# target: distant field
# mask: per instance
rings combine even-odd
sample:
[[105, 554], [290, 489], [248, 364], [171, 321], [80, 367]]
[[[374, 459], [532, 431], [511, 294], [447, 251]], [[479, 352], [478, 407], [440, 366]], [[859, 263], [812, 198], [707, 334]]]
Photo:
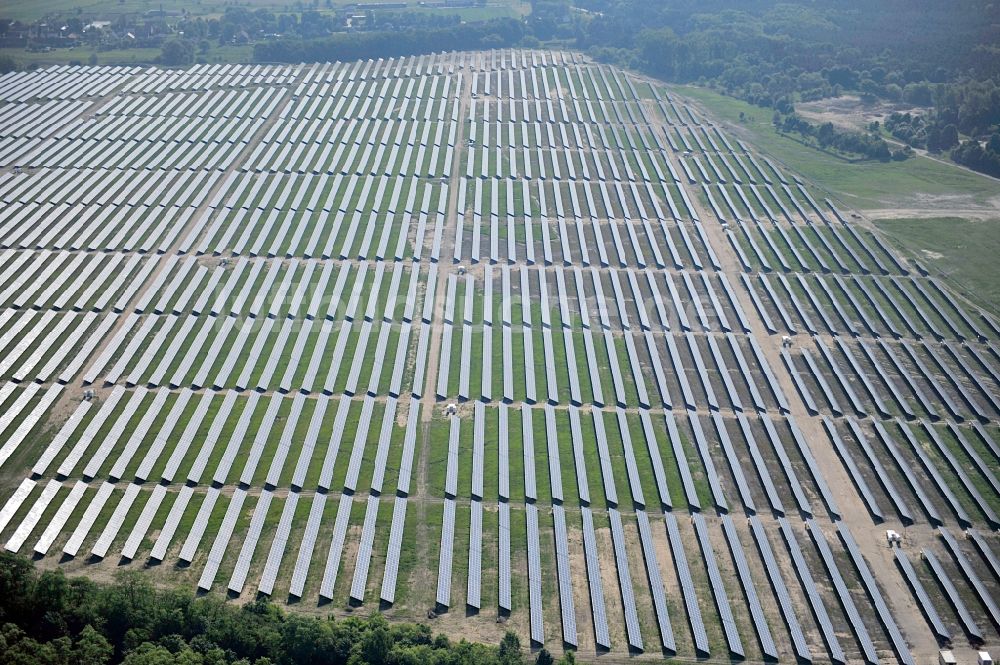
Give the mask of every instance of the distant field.
[[[89, 49], [76, 48], [71, 50], [67, 49], [59, 49], [48, 52], [33, 53], [20, 49], [0, 49], [0, 54], [12, 57], [23, 67], [43, 67], [68, 64], [72, 61], [77, 61], [83, 64], [88, 64], [90, 56], [96, 51]], [[107, 51], [101, 52], [96, 50], [99, 65], [150, 63], [160, 55], [160, 50], [150, 48]]]
[[996, 257], [1000, 252], [1000, 219], [974, 220], [952, 217], [878, 220], [876, 225], [899, 246], [912, 255], [928, 268], [942, 273], [955, 289], [968, 298], [989, 309], [994, 314], [1000, 312], [1000, 271], [997, 267]]
[[[915, 197], [947, 197], [950, 202], [961, 196], [966, 204], [988, 205], [988, 198], [995, 196], [1000, 188], [995, 180], [923, 157], [914, 158], [901, 163], [868, 162], [851, 164], [845, 160], [801, 144], [794, 140], [777, 134], [771, 125], [772, 111], [702, 88], [683, 87], [681, 93], [701, 103], [718, 118], [746, 130], [749, 139], [789, 167], [841, 198], [844, 203], [862, 210], [912, 206]], [[748, 120], [741, 122], [739, 117], [741, 111]]]
[[[266, 9], [275, 13], [297, 13], [302, 11], [303, 4], [274, 0], [248, 0], [238, 3], [231, 3], [223, 1], [183, 0], [54, 0], [40, 0], [36, 2], [18, 2], [6, 3], [0, 13], [5, 18], [27, 21], [37, 20], [52, 14], [81, 13], [87, 17], [114, 17], [123, 14], [143, 13], [150, 10], [162, 9], [168, 12], [186, 11], [196, 16], [217, 16], [224, 13], [226, 6], [238, 5], [254, 9]], [[523, 0], [493, 0], [484, 8], [432, 8], [420, 7], [416, 1], [410, 2], [410, 11], [426, 14], [460, 15], [463, 20], [473, 21], [499, 17], [523, 15], [530, 12], [530, 3]], [[346, 4], [345, 0], [331, 0], [322, 2], [319, 9], [328, 9]]]
[[[1000, 247], [998, 236], [1000, 214], [997, 205], [1000, 182], [923, 156], [900, 163], [850, 163], [775, 133], [771, 125], [771, 111], [700, 88], [684, 87], [681, 93], [701, 103], [716, 117], [746, 130], [747, 139], [849, 207], [866, 212], [896, 245], [915, 257], [934, 272], [938, 271], [964, 295], [996, 314], [1000, 309], [1000, 270], [995, 258]], [[745, 114], [745, 122], [738, 119], [741, 111]]]
[[[229, 3], [223, 1], [181, 0], [166, 0], [159, 2], [148, 0], [97, 0], [93, 2], [78, 2], [74, 0], [42, 0], [38, 2], [11, 2], [0, 10], [0, 17], [27, 21], [39, 20], [47, 16], [77, 14], [86, 20], [115, 18], [123, 14], [140, 14], [160, 8], [168, 12], [186, 11], [195, 16], [210, 18], [222, 15]], [[464, 8], [433, 8], [420, 6], [415, 2], [410, 2], [407, 12], [427, 16], [458, 16], [464, 21], [479, 21], [505, 17], [518, 17], [530, 13], [530, 3], [523, 0], [495, 0], [484, 7]], [[24, 68], [68, 64], [75, 61], [87, 65], [94, 49], [81, 47], [72, 49], [55, 49], [49, 52], [33, 53], [20, 48], [0, 48], [0, 55], [12, 57]], [[159, 49], [127, 49], [110, 51], [97, 51], [99, 65], [153, 63], [160, 53]], [[253, 56], [253, 46], [214, 46], [207, 54], [197, 53], [196, 57], [210, 63], [251, 63]], [[275, 13], [298, 13], [303, 10], [301, 6], [279, 0], [247, 0], [240, 5], [255, 9], [266, 9]], [[345, 0], [332, 0], [330, 4], [323, 3], [326, 10], [345, 4]]]
[[[96, 53], [99, 65], [128, 65], [153, 63], [160, 55], [160, 48], [143, 48], [102, 51], [86, 48], [75, 48], [73, 49], [59, 49], [48, 52], [38, 53], [27, 52], [23, 49], [0, 49], [0, 54], [12, 57], [23, 67], [42, 67], [68, 64], [75, 61], [87, 65], [92, 54]], [[247, 63], [253, 59], [253, 48], [250, 44], [244, 46], [234, 46], [214, 47], [205, 54], [198, 53], [196, 58], [202, 58], [209, 63]]]

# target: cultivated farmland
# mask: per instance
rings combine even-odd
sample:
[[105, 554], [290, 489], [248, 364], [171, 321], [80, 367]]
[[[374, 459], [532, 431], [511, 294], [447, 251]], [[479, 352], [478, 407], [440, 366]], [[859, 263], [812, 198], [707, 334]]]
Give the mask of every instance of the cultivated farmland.
[[[962, 654], [1000, 639], [999, 447], [1000, 327], [796, 174], [727, 134], [665, 87], [561, 51], [499, 51], [301, 66], [200, 65], [185, 71], [67, 66], [0, 76], [0, 544], [71, 572], [104, 578], [123, 568], [143, 569], [157, 581], [246, 601], [261, 593], [296, 610], [337, 614], [378, 609], [456, 636], [495, 642], [507, 628], [554, 651], [575, 647], [582, 657], [693, 658], [833, 662], [927, 662], [948, 642]], [[898, 548], [887, 546], [887, 528], [904, 535]]]

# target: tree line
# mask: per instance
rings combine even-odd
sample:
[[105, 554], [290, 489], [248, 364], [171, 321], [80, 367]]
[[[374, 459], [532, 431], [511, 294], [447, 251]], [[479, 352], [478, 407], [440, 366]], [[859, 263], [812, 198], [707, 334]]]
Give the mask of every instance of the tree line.
[[259, 62], [316, 62], [397, 57], [455, 50], [473, 50], [510, 47], [519, 44], [525, 36], [524, 22], [511, 18], [500, 18], [484, 21], [441, 27], [389, 31], [385, 30], [339, 33], [313, 39], [277, 39], [258, 42], [254, 47], [254, 58]]
[[1000, 60], [996, 28], [1000, 21], [1000, 3], [985, 3], [975, 0], [884, 2], [845, 0], [834, 3], [776, 0], [674, 0], [668, 4], [636, 0], [576, 0], [577, 5], [591, 11], [577, 31], [576, 43], [600, 59], [641, 70], [665, 80], [701, 84], [763, 107], [776, 109], [782, 116], [776, 125], [832, 147], [883, 159], [894, 156], [877, 132], [847, 132], [809, 123], [794, 114], [794, 104], [852, 93], [866, 102], [884, 101], [917, 109], [886, 121], [885, 129], [909, 147], [948, 152], [955, 161], [994, 174], [1000, 154], [990, 147], [1000, 127]]
[[[188, 589], [157, 589], [141, 571], [120, 572], [111, 584], [99, 584], [82, 577], [66, 577], [60, 569], [38, 572], [28, 558], [10, 553], [0, 553], [0, 665], [103, 665], [111, 663], [131, 665], [481, 665], [521, 665], [530, 662], [515, 634], [508, 632], [497, 646], [451, 640], [443, 635], [434, 635], [426, 624], [388, 622], [381, 614], [341, 619], [311, 617], [285, 611], [262, 597], [240, 607], [213, 595], [195, 598]], [[539, 665], [554, 665], [554, 658], [542, 648], [532, 660]], [[571, 665], [575, 659], [569, 651], [560, 663]]]
[[1000, 87], [993, 80], [983, 81], [967, 81], [936, 86], [933, 92], [933, 107], [923, 112], [894, 113], [885, 118], [884, 127], [894, 137], [912, 147], [925, 149], [933, 153], [948, 153], [954, 162], [996, 177], [1000, 177]]
[[785, 115], [776, 110], [772, 121], [777, 131], [786, 134], [795, 133], [805, 142], [821, 149], [837, 151], [846, 155], [881, 161], [899, 161], [907, 159], [912, 153], [911, 149], [892, 150], [887, 142], [875, 130], [863, 133], [839, 129], [829, 122], [816, 125], [793, 113]]

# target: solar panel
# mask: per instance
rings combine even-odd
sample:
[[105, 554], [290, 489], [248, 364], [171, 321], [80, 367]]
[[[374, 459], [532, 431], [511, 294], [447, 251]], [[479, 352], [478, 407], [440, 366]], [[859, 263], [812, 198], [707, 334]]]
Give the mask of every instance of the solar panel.
[[881, 592], [850, 532], [843, 523], [838, 523], [837, 530], [840, 537], [855, 568], [883, 626], [891, 641], [896, 655], [903, 664], [911, 665], [915, 662], [907, 644], [882, 596]]
[[485, 446], [485, 408], [483, 402], [476, 402], [474, 406], [473, 433], [472, 467], [471, 492], [472, 496], [481, 500], [483, 498]]
[[793, 604], [779, 567], [769, 543], [762, 525], [758, 517], [750, 515], [748, 522], [758, 550], [761, 555], [767, 575], [778, 602], [783, 618], [791, 636], [793, 647], [798, 658], [808, 662], [812, 660], [809, 648], [797, 618]]
[[120, 439], [133, 416], [137, 413], [140, 405], [148, 393], [142, 389], [132, 393], [130, 398], [121, 412], [83, 470], [84, 478], [94, 478]]
[[[113, 484], [105, 482], [100, 486], [88, 505], [76, 528], [70, 536], [63, 550], [64, 554], [75, 557], [97, 519], [115, 488]], [[0, 526], [4, 525], [10, 519], [0, 516]], [[9, 500], [5, 509], [12, 504]], [[25, 486], [23, 482], [19, 491]]]
[[[984, 634], [972, 617], [963, 600], [951, 581], [943, 567], [931, 550], [923, 549], [922, 555], [945, 594], [948, 601], [954, 608], [964, 631], [971, 637], [982, 643]], [[938, 636], [943, 633], [945, 641], [951, 641], [951, 634], [943, 625], [923, 587], [901, 549], [895, 548], [896, 561], [906, 573], [907, 581], [920, 600], [927, 603], [922, 604], [921, 608], [929, 618]]]
[[[253, 419], [261, 394], [253, 391], [248, 397], [227, 445], [219, 461], [212, 480], [221, 485], [225, 484], [230, 470], [235, 462]], [[188, 479], [194, 482], [198, 482], [216, 443], [236, 401], [236, 393], [227, 393], [222, 406], [217, 414], [210, 431], [189, 474]], [[279, 405], [280, 395], [275, 394], [272, 398], [255, 439], [266, 436]]]
[[34, 552], [44, 556], [63, 528], [87, 489], [88, 485], [81, 481], [77, 481], [59, 507], [33, 548]]
[[855, 392], [851, 386], [849, 381], [842, 372], [840, 367], [830, 350], [821, 340], [817, 338], [815, 343], [821, 354], [826, 360], [833, 371], [838, 382], [850, 401], [855, 412], [859, 417], [863, 417], [867, 415], [867, 411]]
[[329, 490], [331, 485], [334, 466], [342, 439], [347, 416], [350, 408], [351, 402], [350, 396], [345, 395], [340, 398], [331, 436], [321, 470], [318, 486], [323, 489]]
[[352, 492], [356, 491], [358, 478], [363, 460], [363, 456], [369, 432], [369, 429], [375, 402], [373, 396], [366, 396], [363, 403], [362, 410], [358, 423], [344, 487]]
[[591, 608], [593, 617], [596, 643], [603, 648], [610, 649], [611, 645], [602, 581], [592, 514], [590, 508], [581, 505], [581, 515], [583, 523], [583, 541], [588, 580], [590, 591]]
[[552, 508], [555, 542], [557, 573], [558, 577], [563, 641], [570, 645], [576, 646], [578, 641], [573, 595], [573, 589], [568, 546], [567, 530], [564, 509], [561, 504], [554, 504]]
[[185, 484], [178, 493], [155, 542], [151, 551], [150, 558], [163, 561], [173, 538], [193, 494], [193, 488]]
[[723, 492], [720, 478], [716, 470], [711, 456], [709, 444], [701, 425], [700, 419], [695, 412], [688, 412], [688, 419], [694, 434], [695, 442], [702, 461], [712, 494], [715, 506], [722, 511], [728, 511], [728, 505]]
[[937, 524], [943, 524], [941, 516], [925, 491], [923, 484], [910, 473], [907, 473], [909, 462], [902, 454], [893, 438], [879, 421], [873, 421], [873, 426], [877, 435], [896, 463], [917, 499], [932, 523]]
[[765, 414], [761, 414], [760, 420], [764, 427], [773, 448], [780, 462], [785, 475], [792, 490], [793, 495], [800, 510], [809, 516], [813, 515], [813, 510], [803, 490], [796, 473], [775, 426], [771, 418]]
[[744, 655], [742, 642], [735, 622], [722, 579], [709, 538], [707, 527], [703, 516], [699, 513], [691, 514], [691, 520], [700, 545], [703, 560], [708, 571], [709, 579], [717, 610], [718, 610], [730, 654], [741, 659]]
[[[830, 407], [831, 412], [837, 416], [843, 415], [843, 410], [825, 378], [824, 373], [819, 368], [809, 352], [806, 348], [801, 348], [800, 354]], [[811, 414], [818, 413], [819, 409], [809, 390], [808, 386], [795, 365], [791, 355], [786, 349], [781, 349], [781, 356]]]
[[299, 598], [303, 596], [306, 581], [321, 523], [322, 518], [326, 504], [327, 497], [325, 493], [317, 492], [314, 496], [301, 542], [297, 551], [296, 561], [289, 588], [289, 594]]
[[671, 548], [672, 557], [680, 585], [688, 619], [693, 635], [696, 652], [700, 657], [708, 657], [710, 653], [708, 640], [698, 602], [696, 589], [691, 575], [687, 557], [684, 550], [678, 525], [673, 513], [667, 511], [664, 515], [669, 544]]
[[787, 421], [795, 443], [813, 479], [831, 514], [835, 519], [839, 519], [841, 515], [833, 494], [826, 482], [821, 469], [813, 455], [806, 439], [800, 430], [795, 420], [789, 415]]
[[807, 530], [819, 553], [841, 605], [859, 643], [866, 661], [871, 662], [878, 662], [878, 657], [874, 645], [838, 567], [836, 560], [818, 524], [813, 519], [807, 519], [806, 524]]
[[972, 541], [976, 548], [995, 576], [1000, 578], [1000, 561], [993, 552], [986, 538], [980, 532], [970, 527], [966, 532], [967, 538]]
[[[978, 575], [970, 562], [960, 548], [949, 530], [942, 527], [938, 529], [938, 534], [944, 542], [946, 547], [952, 555], [963, 576], [969, 584], [995, 626], [1000, 624], [1000, 610], [994, 597]], [[843, 531], [840, 537], [844, 537]], [[855, 551], [858, 546], [854, 545]]]
[[499, 541], [498, 550], [498, 573], [499, 577], [498, 594], [498, 605], [501, 610], [510, 612], [512, 608], [511, 577], [511, 539], [510, 506], [508, 502], [500, 501], [498, 508]]
[[702, 358], [701, 353], [694, 335], [690, 333], [685, 333], [684, 336], [687, 342], [688, 347], [694, 362], [697, 373], [701, 381], [709, 409], [714, 411], [718, 411], [720, 407], [709, 377], [707, 368]]
[[258, 592], [272, 596], [274, 586], [284, 553], [286, 549], [299, 496], [299, 492], [289, 492], [286, 497], [285, 502], [266, 561], [264, 569], [258, 587]]
[[337, 578], [351, 512], [353, 505], [352, 497], [348, 494], [342, 494], [340, 498], [332, 538], [320, 587], [319, 596], [328, 600], [332, 599]]
[[371, 486], [373, 491], [381, 493], [392, 435], [398, 402], [395, 398], [389, 397], [386, 401], [383, 417], [382, 425], [378, 439], [378, 445], [375, 456], [373, 476]]
[[[781, 299], [775, 291], [767, 278], [764, 274], [759, 274], [758, 279], [763, 286], [772, 304], [778, 313], [785, 327], [789, 334], [794, 335], [798, 333], [798, 329], [783, 304]], [[807, 331], [814, 336], [816, 333], [811, 324], [801, 310], [797, 305], [797, 301], [792, 300], [793, 307], [795, 307], [796, 312], [806, 325]]]
[[643, 650], [643, 642], [640, 632], [639, 622], [628, 561], [628, 556], [625, 544], [625, 536], [620, 513], [615, 508], [609, 508], [608, 512], [619, 583], [621, 591], [625, 615], [626, 631], [628, 642], [632, 649]]
[[466, 605], [476, 609], [481, 609], [482, 539], [482, 523], [483, 507], [481, 501], [473, 499], [470, 504], [470, 541], [468, 553], [468, 568]]
[[[155, 391], [153, 400], [145, 409], [139, 422], [131, 431], [131, 435], [119, 455], [109, 474], [112, 479], [120, 479], [124, 474], [127, 466], [140, 446], [148, 436], [153, 423], [159, 416], [169, 395], [169, 391], [165, 388]], [[100, 465], [95, 465], [97, 454], [88, 466], [96, 469]], [[88, 475], [86, 469], [83, 474]]]
[[865, 478], [856, 464], [850, 451], [841, 438], [832, 420], [825, 416], [823, 416], [823, 425], [839, 457], [840, 457], [872, 516], [879, 521], [884, 521], [884, 516], [880, 507]]
[[40, 456], [32, 469], [32, 473], [39, 476], [43, 475], [49, 466], [58, 454], [69, 441], [81, 424], [94, 402], [90, 401], [81, 401], [71, 415], [63, 424], [59, 431]]
[[379, 497], [371, 494], [368, 499], [365, 517], [362, 529], [351, 588], [350, 597], [359, 602], [363, 602], [364, 598], [374, 542], [376, 522], [379, 508]]
[[[790, 555], [800, 581], [804, 589], [818, 626], [828, 649], [831, 659], [840, 662], [845, 662], [845, 656], [819, 591], [810, 572], [800, 549], [793, 530], [788, 521], [783, 517], [779, 517], [778, 522], [780, 531]], [[758, 534], [758, 547], [763, 539], [763, 534]]]
[[[198, 583], [198, 587], [206, 591], [210, 591], [213, 584], [219, 568], [225, 555], [238, 519], [239, 519], [247, 493], [243, 488], [236, 488], [234, 492], [212, 547], [208, 555], [206, 564]], [[208, 500], [209, 493], [206, 497], [206, 504]]]
[[123, 547], [121, 557], [134, 561], [138, 548], [142, 543], [161, 504], [167, 493], [165, 485], [156, 485], [150, 494], [134, 526]]
[[[208, 526], [208, 522], [220, 494], [219, 487], [209, 487], [203, 500], [186, 539], [180, 553], [180, 560], [191, 563]], [[182, 497], [178, 496], [178, 503]], [[172, 514], [168, 521], [173, 519]], [[182, 516], [178, 515], [177, 520]], [[175, 508], [179, 504], [175, 503]]]
[[443, 510], [442, 527], [439, 552], [438, 578], [436, 596], [436, 603], [444, 607], [449, 607], [451, 603], [451, 582], [454, 540], [455, 520], [455, 512], [456, 506], [453, 498], [445, 498]]
[[525, 506], [527, 539], [527, 553], [530, 632], [532, 642], [539, 644], [544, 643], [544, 606], [542, 594], [541, 563], [538, 523], [538, 511], [536, 505], [528, 502]]
[[723, 355], [715, 336], [709, 334], [706, 339], [709, 349], [718, 371], [721, 376], [732, 406], [735, 411], [743, 411], [743, 405], [742, 400], [732, 380], [730, 370], [726, 365]]
[[[13, 534], [9, 537], [4, 547], [7, 551], [17, 552], [39, 521], [51, 501], [62, 487], [61, 483], [55, 480], [50, 480], [32, 505]], [[8, 523], [13, 512], [8, 516], [8, 505], [12, 506], [16, 503], [23, 503], [23, 499], [19, 502], [15, 500], [21, 490], [19, 488], [5, 506], [1, 514]], [[21, 486], [26, 486], [23, 480]], [[33, 489], [34, 483], [28, 489]]]

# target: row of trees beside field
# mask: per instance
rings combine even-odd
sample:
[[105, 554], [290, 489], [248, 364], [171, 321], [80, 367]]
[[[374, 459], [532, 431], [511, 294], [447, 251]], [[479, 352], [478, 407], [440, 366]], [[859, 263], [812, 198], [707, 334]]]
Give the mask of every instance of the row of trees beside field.
[[[82, 577], [67, 577], [59, 570], [37, 571], [31, 561], [19, 555], [0, 552], [0, 665], [104, 665], [110, 663], [141, 665], [520, 665], [531, 662], [554, 665], [554, 659], [542, 648], [530, 662], [516, 635], [508, 632], [497, 646], [450, 640], [442, 635], [435, 636], [427, 624], [389, 622], [379, 613], [342, 619], [319, 618], [286, 611], [262, 598], [239, 607], [214, 595], [195, 598], [188, 588], [160, 589], [153, 586], [148, 573], [129, 571], [120, 573], [112, 584], [99, 584]], [[570, 665], [575, 659], [569, 654], [560, 662]]]

